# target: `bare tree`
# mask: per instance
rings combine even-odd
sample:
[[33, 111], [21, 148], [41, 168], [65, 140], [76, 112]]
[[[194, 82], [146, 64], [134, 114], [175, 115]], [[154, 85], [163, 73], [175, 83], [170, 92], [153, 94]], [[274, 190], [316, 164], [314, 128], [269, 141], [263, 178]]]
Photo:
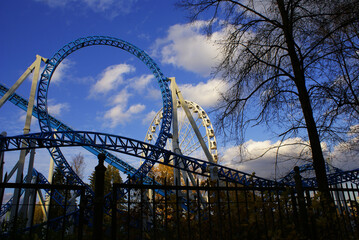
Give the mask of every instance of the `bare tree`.
[[84, 156], [80, 153], [76, 155], [72, 158], [72, 159], [70, 164], [74, 172], [82, 179], [84, 176], [84, 171], [85, 167], [84, 160]]
[[[208, 24], [209, 35], [217, 22], [227, 31], [227, 37], [221, 41], [224, 59], [216, 70], [230, 85], [229, 89], [223, 96], [219, 106], [218, 123], [225, 135], [242, 134], [247, 125], [264, 123], [271, 125], [276, 122], [278, 127], [283, 130], [279, 135], [285, 138], [304, 133], [310, 144], [313, 162], [319, 189], [329, 200], [328, 182], [325, 169], [325, 163], [321, 146], [321, 139], [340, 133], [334, 129], [339, 126], [343, 130], [343, 123], [348, 130], [351, 123], [342, 121], [348, 116], [355, 115], [357, 124], [357, 113], [356, 98], [358, 94], [356, 74], [348, 74], [352, 77], [349, 81], [344, 69], [358, 64], [352, 61], [355, 52], [349, 52], [358, 46], [358, 33], [350, 29], [357, 29], [358, 23], [359, 3], [355, 0], [316, 1], [312, 0], [269, 0], [259, 1], [247, 0], [243, 1], [225, 0], [180, 0], [177, 5], [189, 9], [193, 21], [210, 13]], [[343, 95], [351, 91], [350, 104], [341, 104]], [[341, 48], [337, 43], [341, 43], [346, 46]]]

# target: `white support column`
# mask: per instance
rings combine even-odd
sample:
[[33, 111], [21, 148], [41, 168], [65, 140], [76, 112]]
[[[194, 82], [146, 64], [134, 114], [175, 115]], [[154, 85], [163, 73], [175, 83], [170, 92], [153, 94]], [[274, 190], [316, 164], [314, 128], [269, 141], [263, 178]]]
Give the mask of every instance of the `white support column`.
[[[201, 134], [189, 109], [187, 104], [184, 99], [175, 81], [175, 78], [169, 78], [171, 81], [172, 101], [174, 92], [176, 95], [176, 100], [174, 101], [177, 101], [177, 96], [187, 117], [190, 123], [203, 150], [209, 162], [214, 163], [216, 163], [215, 162], [212, 155], [209, 150], [206, 144], [202, 138]], [[216, 180], [218, 179], [218, 175], [216, 169], [209, 169], [212, 180]], [[174, 105], [173, 109], [177, 108]]]
[[[169, 78], [171, 82], [170, 87], [172, 95], [172, 106], [173, 104], [172, 113], [172, 151], [177, 154], [181, 154], [179, 147], [179, 141], [178, 126], [178, 122], [177, 105], [176, 107], [177, 101], [177, 96], [175, 82], [175, 78]], [[181, 180], [180, 171], [178, 168], [174, 168], [174, 183], [178, 185], [181, 185]], [[175, 162], [175, 166], [179, 163]]]
[[8, 99], [17, 89], [23, 82], [33, 71], [36, 67], [38, 63], [38, 58], [42, 58], [40, 59], [45, 62], [48, 60], [45, 58], [43, 58], [37, 55], [37, 58], [28, 68], [15, 83], [3, 96], [0, 100], [0, 109], [3, 105]]
[[[33, 62], [34, 70], [33, 79], [28, 104], [26, 117], [24, 129], [23, 134], [28, 134], [30, 131], [31, 122], [32, 118], [32, 112], [33, 110], [36, 91], [38, 81], [39, 77], [41, 62], [42, 60], [47, 61], [46, 59], [38, 55], [36, 55], [36, 59], [34, 63]], [[18, 167], [16, 179], [16, 183], [20, 183], [22, 180], [23, 172], [25, 163], [26, 151], [27, 150], [21, 150], [18, 165]], [[10, 214], [11, 219], [14, 218], [16, 211], [16, 207], [18, 204], [19, 197], [20, 193], [20, 189], [15, 188], [13, 198], [14, 199], [11, 211], [11, 216]], [[22, 145], [23, 148], [26, 144], [24, 141]], [[11, 88], [10, 90], [7, 92], [10, 92]], [[22, 81], [23, 82], [24, 78]], [[17, 86], [15, 89], [16, 90]], [[23, 203], [26, 204], [28, 203]]]
[[41, 207], [42, 212], [44, 217], [43, 216], [43, 221], [47, 221], [47, 213], [45, 208], [45, 204], [46, 200], [44, 200], [44, 198], [40, 189], [37, 192], [39, 200]]
[[[51, 197], [52, 196], [48, 194], [45, 199], [45, 206], [43, 210], [46, 214], [45, 216], [44, 214], [44, 221], [46, 221], [48, 220], [48, 216], [47, 214], [49, 211]], [[50, 164], [48, 176], [48, 180], [51, 185], [52, 183], [54, 171], [54, 161], [52, 157], [50, 159]]]
[[[35, 156], [35, 149], [31, 149], [30, 152], [30, 156], [29, 165], [27, 173], [27, 175], [32, 181], [29, 182], [34, 183], [35, 183], [36, 179], [34, 179], [32, 175]], [[31, 203], [31, 200], [29, 202], [29, 198], [30, 199], [32, 199], [36, 193], [35, 190], [31, 189], [26, 189], [25, 191], [23, 203]], [[21, 213], [25, 216], [27, 216], [27, 212], [28, 214], [29, 212], [28, 208], [31, 212], [31, 207], [29, 208], [29, 204], [23, 204], [20, 210]], [[29, 221], [28, 224], [30, 224]], [[31, 216], [30, 214], [29, 216]]]

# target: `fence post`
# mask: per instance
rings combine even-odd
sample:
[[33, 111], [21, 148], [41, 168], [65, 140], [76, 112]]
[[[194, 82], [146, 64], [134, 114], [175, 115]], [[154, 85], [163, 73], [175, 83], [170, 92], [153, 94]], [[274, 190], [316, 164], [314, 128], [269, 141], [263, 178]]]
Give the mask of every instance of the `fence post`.
[[307, 212], [304, 195], [304, 192], [302, 184], [302, 178], [299, 171], [299, 167], [295, 165], [294, 169], [295, 175], [294, 173], [295, 186], [297, 194], [298, 199], [299, 215], [299, 224], [300, 230], [304, 237], [310, 238], [310, 234], [308, 232], [309, 228], [308, 227], [308, 221]]
[[104, 161], [106, 158], [105, 154], [101, 153], [98, 156], [99, 163], [98, 164], [95, 168], [95, 187], [94, 208], [94, 213], [93, 230], [94, 228], [93, 235], [93, 239], [96, 240], [102, 240], [103, 238], [103, 222], [104, 200], [104, 180], [106, 168], [104, 165]]

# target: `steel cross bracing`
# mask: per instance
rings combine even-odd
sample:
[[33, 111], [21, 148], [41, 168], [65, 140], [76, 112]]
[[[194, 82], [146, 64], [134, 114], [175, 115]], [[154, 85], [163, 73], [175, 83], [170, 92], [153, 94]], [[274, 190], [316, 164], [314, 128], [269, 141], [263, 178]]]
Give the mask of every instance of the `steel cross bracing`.
[[[156, 64], [144, 51], [125, 41], [116, 38], [104, 36], [90, 36], [92, 37], [80, 38], [66, 45], [62, 48], [50, 59], [49, 59], [41, 76], [40, 82], [39, 82], [37, 102], [39, 123], [41, 131], [46, 132], [51, 132], [52, 128], [51, 119], [47, 110], [47, 93], [52, 76], [56, 68], [61, 62], [64, 59], [73, 52], [84, 47], [97, 45], [112, 46], [122, 49], [132, 54], [141, 60], [152, 72], [158, 81], [161, 91], [163, 103], [163, 119], [159, 138], [158, 138], [155, 146], [164, 147], [170, 130], [172, 109], [172, 104], [170, 91], [167, 84], [167, 80]], [[85, 185], [82, 181], [72, 170], [58, 147], [56, 145], [48, 149], [58, 167], [59, 166], [63, 169], [63, 173], [72, 183], [76, 184]], [[150, 161], [146, 161], [132, 174], [139, 178], [145, 178], [147, 174], [151, 169], [154, 164]]]
[[[137, 168], [133, 167], [124, 161], [118, 158], [112, 154], [102, 149], [97, 148], [92, 146], [82, 146], [87, 150], [97, 156], [100, 153], [105, 153], [106, 157], [106, 162], [115, 167], [121, 171], [131, 176], [136, 175]], [[60, 121], [49, 114], [48, 116], [50, 121], [51, 127], [59, 131], [73, 131], [73, 129], [68, 126]], [[26, 111], [28, 103], [26, 99], [15, 93], [7, 100]], [[79, 185], [85, 186], [87, 188], [87, 194], [93, 195], [93, 191], [85, 184], [84, 184], [82, 180], [78, 178], [74, 179], [76, 174], [71, 172], [67, 172], [68, 178], [70, 174], [70, 181], [74, 182]], [[155, 180], [147, 176], [142, 177], [142, 181], [146, 184], [160, 184], [153, 181]], [[8, 91], [8, 88], [4, 86], [0, 83], [0, 96], [4, 94]], [[56, 163], [61, 162], [65, 162], [61, 159], [62, 155], [58, 156], [55, 152], [52, 156], [53, 157], [60, 160], [56, 161]], [[34, 105], [33, 112], [33, 116], [38, 118], [38, 108]], [[110, 194], [107, 198], [111, 198]]]
[[[97, 156], [100, 153], [105, 153], [106, 157], [106, 162], [114, 166], [121, 171], [131, 176], [132, 176], [136, 173], [137, 169], [128, 164], [107, 151], [91, 146], [82, 146], [86, 149]], [[50, 124], [51, 122], [51, 127], [59, 131], [73, 131], [73, 129], [54, 117], [49, 114]], [[13, 103], [13, 104], [26, 111], [28, 103], [23, 97], [15, 93], [10, 96], [11, 97], [7, 100]], [[147, 176], [142, 177], [142, 182], [145, 184], [152, 184], [150, 185], [156, 184], [161, 185], [151, 178]], [[110, 206], [110, 202], [112, 198], [112, 192], [105, 197], [106, 206], [109, 210]], [[8, 90], [8, 88], [0, 83], [0, 96], [4, 95]], [[33, 116], [38, 118], [38, 108], [34, 105], [33, 112]], [[164, 195], [164, 191], [158, 191], [159, 194]], [[61, 205], [61, 201], [55, 201]], [[92, 190], [90, 188], [89, 192], [92, 194]], [[7, 205], [11, 206], [11, 202]], [[40, 175], [45, 179], [44, 176]], [[80, 138], [82, 137], [78, 136]]]
[[[64, 207], [64, 198], [61, 193], [56, 190], [56, 189], [51, 192], [51, 190], [49, 189], [44, 189], [47, 194], [51, 195], [52, 199], [62, 207]], [[46, 178], [39, 172], [35, 169], [33, 169], [32, 176], [32, 177], [36, 177], [38, 185], [39, 184], [50, 184]], [[0, 217], [1, 217], [7, 212], [10, 210], [13, 200], [13, 199], [14, 196], [7, 201], [7, 203], [3, 204], [0, 210]], [[30, 179], [29, 175], [24, 178], [24, 183], [28, 183]], [[21, 189], [20, 196], [26, 191], [23, 189]]]
[[[359, 184], [359, 169], [356, 169], [348, 171], [344, 171], [331, 165], [327, 162], [325, 166], [328, 178], [328, 181], [329, 185], [335, 185], [339, 183], [350, 182], [352, 182], [356, 184]], [[287, 185], [295, 185], [294, 179], [294, 175], [295, 173], [292, 169], [292, 171], [282, 178], [279, 182]], [[316, 177], [302, 177], [302, 182], [303, 186], [309, 187], [312, 186], [317, 186], [317, 184]], [[313, 171], [314, 167], [312, 163], [308, 163], [301, 166], [299, 166], [299, 172], [302, 173], [309, 171]]]
[[[103, 153], [107, 156], [106, 160], [110, 165], [114, 166], [121, 171], [130, 175], [133, 175], [137, 170], [136, 168], [130, 165], [112, 154], [108, 152], [104, 152], [103, 150], [89, 146], [83, 147], [97, 156], [99, 153]], [[59, 120], [50, 115], [48, 115], [50, 123], [52, 128], [58, 131], [75, 131], [70, 127]], [[17, 106], [26, 111], [28, 103], [24, 98], [19, 95], [15, 93], [7, 100]], [[9, 89], [0, 83], [0, 96], [4, 95]], [[38, 118], [38, 108], [34, 105], [33, 112], [33, 116]], [[148, 178], [143, 180], [152, 183], [152, 179]]]
[[[153, 164], [158, 163], [163, 164], [183, 170], [208, 177], [210, 173], [211, 168], [217, 169], [219, 180], [234, 182], [248, 186], [258, 186], [269, 187], [278, 185], [277, 182], [255, 176], [217, 164], [194, 158], [177, 154], [154, 145], [125, 137], [108, 134], [92, 132], [78, 132], [45, 132], [9, 137], [0, 137], [0, 151], [11, 151], [23, 149], [40, 148], [64, 147], [73, 146], [93, 146], [145, 159]], [[23, 140], [26, 144], [24, 147], [20, 147]], [[77, 138], [79, 134], [83, 138]], [[33, 145], [29, 144], [33, 141]]]
[[[169, 151], [147, 143], [132, 139], [115, 135], [92, 132], [44, 132], [10, 137], [0, 137], [0, 152], [34, 148], [47, 148], [55, 145], [61, 147], [91, 145], [102, 148], [146, 159], [154, 163], [159, 163], [209, 177], [209, 167], [217, 167], [219, 179], [226, 181], [236, 182], [248, 186], [261, 186], [268, 187], [277, 185], [281, 183], [248, 174], [237, 170], [232, 169], [216, 164], [193, 158], [186, 156], [179, 155]], [[349, 171], [337, 172], [328, 175], [329, 184], [337, 184], [349, 181], [358, 181], [359, 173], [359, 169]], [[314, 187], [317, 185], [314, 177], [313, 179], [303, 179], [304, 186], [309, 186]], [[21, 148], [21, 141], [26, 141], [27, 145]], [[83, 141], [75, 136], [81, 134]], [[31, 147], [30, 143], [32, 140], [34, 144]], [[178, 164], [174, 164], [175, 161], [176, 158]]]

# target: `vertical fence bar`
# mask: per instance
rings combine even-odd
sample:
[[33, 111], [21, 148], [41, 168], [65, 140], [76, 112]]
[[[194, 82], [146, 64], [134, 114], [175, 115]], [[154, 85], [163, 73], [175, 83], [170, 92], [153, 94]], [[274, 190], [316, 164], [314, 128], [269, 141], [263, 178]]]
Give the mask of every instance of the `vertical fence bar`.
[[[335, 214], [337, 215], [338, 228], [341, 232], [343, 230], [344, 233], [347, 234], [347, 229], [346, 225], [347, 225], [345, 217], [346, 215], [346, 210], [344, 205], [343, 207], [343, 204], [345, 205], [345, 201], [343, 192], [340, 193], [339, 189], [338, 189], [333, 190], [332, 188], [331, 194], [336, 197], [335, 198], [337, 203], [337, 208], [339, 212], [339, 213]], [[343, 200], [343, 203], [342, 202]]]
[[267, 208], [265, 198], [264, 200], [264, 195], [263, 191], [265, 190], [261, 189], [260, 191], [261, 195], [262, 205], [262, 212], [264, 224], [265, 233], [266, 239], [269, 239], [268, 234], [267, 218], [266, 213]]
[[[197, 196], [197, 205], [198, 217], [199, 235], [199, 239], [202, 240], [202, 232], [201, 211], [201, 202], [200, 198], [201, 200], [200, 194], [201, 194], [199, 190], [199, 181], [197, 178], [197, 192], [196, 190]], [[209, 197], [209, 194], [208, 195]]]
[[[53, 203], [53, 195], [54, 191], [53, 188], [50, 192], [50, 201], [48, 210], [47, 215], [46, 231], [44, 232], [46, 232], [45, 239], [48, 240], [49, 238], [49, 231], [50, 225], [49, 220], [51, 216]], [[54, 174], [53, 176], [52, 182], [53, 184]]]
[[[13, 239], [17, 239], [15, 237], [18, 226], [17, 227], [18, 221], [19, 207], [21, 195], [19, 194], [13, 196], [13, 202], [14, 200], [16, 204], [15, 209], [15, 213], [14, 217], [13, 222], [11, 233]], [[20, 178], [20, 183], [23, 183], [23, 173]], [[21, 187], [19, 187], [18, 190], [18, 192], [21, 192]], [[15, 199], [16, 196], [17, 199]]]
[[[241, 233], [241, 223], [240, 204], [238, 194], [238, 186], [236, 182], [235, 185], [235, 196], [236, 200], [234, 201], [236, 201], [237, 215], [238, 231], [235, 232], [240, 233]], [[237, 237], [235, 238], [239, 237], [238, 235]], [[241, 234], [237, 234], [239, 235]]]
[[307, 220], [308, 222], [307, 212], [305, 204], [304, 192], [303, 189], [301, 177], [299, 172], [299, 168], [297, 165], [294, 169], [295, 175], [294, 173], [295, 185], [296, 189], [298, 198], [299, 214], [300, 228], [302, 235], [308, 237], [306, 229], [308, 229]]
[[153, 177], [152, 182], [152, 203], [153, 219], [152, 217], [153, 221], [153, 229], [154, 239], [157, 239], [157, 228], [156, 211], [157, 213], [156, 204], [156, 196], [155, 192], [156, 194], [155, 187], [155, 180]]
[[[4, 188], [0, 188], [0, 209], [2, 209], [2, 204], [4, 195], [5, 187]], [[7, 172], [6, 171], [3, 183], [6, 183], [7, 176]]]
[[176, 205], [175, 209], [176, 213], [175, 216], [176, 214], [176, 223], [177, 221], [176, 227], [177, 239], [180, 239], [180, 221], [179, 204], [180, 200], [178, 190], [178, 186], [181, 186], [180, 182], [176, 182], [179, 180], [177, 179], [175, 179], [175, 183], [176, 189], [175, 194], [176, 200], [175, 205]]
[[[143, 207], [144, 203], [143, 196], [143, 192], [142, 188], [138, 189], [140, 190], [140, 239], [143, 239], [144, 225], [143, 223], [144, 221]], [[141, 187], [143, 183], [142, 182], [142, 177], [140, 181]]]
[[253, 209], [254, 213], [253, 213], [255, 216], [255, 236], [256, 234], [257, 238], [261, 238], [257, 235], [261, 233], [259, 226], [261, 225], [258, 222], [258, 210], [257, 206], [256, 197], [255, 189], [253, 188], [252, 192], [253, 202]]
[[277, 188], [275, 192], [276, 196], [275, 194], [276, 197], [276, 201], [278, 205], [278, 211], [279, 223], [280, 229], [283, 229], [283, 221], [282, 217], [283, 219], [282, 213], [281, 200], [282, 200], [279, 193], [279, 189]]
[[309, 227], [310, 225], [309, 229], [308, 227], [309, 235], [312, 239], [317, 239], [316, 230], [316, 222], [313, 209], [311, 210], [312, 206], [312, 204], [311, 195], [309, 190], [306, 190], [305, 192], [307, 204], [307, 209], [311, 211], [309, 212], [308, 215]]
[[[165, 219], [164, 225], [165, 223], [165, 239], [169, 239], [169, 235], [168, 222], [168, 204], [167, 200], [168, 196], [167, 191], [167, 187], [165, 190], [165, 197], [164, 195], [165, 201], [165, 206], [164, 210], [165, 210], [164, 214], [165, 218], [164, 221]], [[164, 185], [167, 186], [167, 180], [165, 177], [164, 181]]]
[[127, 202], [128, 200], [127, 205], [127, 239], [129, 240], [130, 238], [130, 229], [131, 231], [130, 224], [131, 219], [130, 217], [131, 201], [131, 195], [130, 193], [132, 189], [130, 188], [128, 188], [128, 198]]
[[83, 186], [81, 189], [81, 193], [79, 207], [80, 205], [79, 214], [79, 222], [78, 231], [78, 235], [77, 239], [80, 240], [84, 239], [83, 238], [83, 232], [84, 218], [85, 208], [87, 204], [86, 205], [85, 193], [85, 189]]
[[[33, 228], [34, 222], [33, 224], [34, 218], [36, 207], [36, 198], [37, 194], [35, 193], [40, 189], [36, 188], [34, 190], [34, 194], [32, 194], [32, 198], [30, 199], [32, 199], [31, 203], [33, 207], [33, 210], [31, 211], [30, 222], [30, 230], [29, 235], [30, 233], [30, 239], [32, 239]], [[38, 184], [37, 184], [39, 179], [39, 175], [38, 177], [37, 175], [36, 186], [38, 186]], [[31, 209], [31, 206], [30, 207]]]
[[[354, 200], [355, 205], [355, 209], [354, 213], [355, 217], [355, 223], [359, 223], [358, 217], [359, 211], [359, 206], [357, 198], [358, 200], [359, 198], [359, 193], [358, 195], [359, 191], [358, 191], [359, 189], [357, 184], [355, 185], [356, 187], [355, 189], [356, 191], [353, 191], [353, 195], [355, 202]], [[358, 240], [359, 238], [359, 227], [356, 228], [356, 233], [353, 235], [356, 235]], [[352, 182], [352, 189], [354, 190], [354, 187]]]
[[117, 200], [118, 186], [117, 184], [113, 184], [112, 200], [111, 221], [111, 234], [112, 240], [116, 240], [116, 236], [117, 230], [116, 232], [117, 226]]
[[232, 229], [232, 225], [231, 208], [231, 201], [229, 191], [228, 192], [229, 186], [227, 181], [226, 184], [226, 189], [227, 205], [228, 211], [227, 211], [229, 223], [229, 235], [231, 240], [233, 239]]
[[[342, 187], [342, 194], [344, 197], [344, 204], [346, 208], [347, 214], [348, 223], [344, 225], [348, 225], [349, 231], [350, 229], [351, 234], [353, 234], [355, 230], [353, 228], [351, 219], [352, 213], [351, 208], [350, 210], [351, 203], [352, 205], [351, 194], [353, 192], [349, 191], [353, 189], [349, 189], [348, 184], [347, 182], [345, 185], [345, 192], [343, 186]], [[348, 198], [348, 200], [346, 199], [345, 198], [346, 195]], [[346, 192], [346, 194], [343, 193]]]
[[212, 196], [211, 196], [212, 194], [211, 187], [210, 183], [211, 184], [209, 180], [207, 179], [208, 196], [208, 202], [207, 206], [208, 210], [208, 219], [209, 231], [209, 235], [210, 239], [213, 239], [213, 231], [212, 222], [211, 205], [212, 205], [211, 202]]
[[[64, 239], [65, 237], [66, 221], [67, 204], [68, 200], [68, 189], [66, 188], [65, 191], [64, 209], [63, 211], [62, 228], [61, 237], [62, 235], [61, 239]], [[66, 179], [66, 186], [67, 188], [69, 186], [68, 183], [68, 179]]]
[[187, 239], [191, 239], [191, 234], [190, 219], [191, 205], [189, 193], [189, 184], [188, 179], [187, 177], [185, 185], [186, 187], [186, 194], [187, 210], [187, 218], [184, 216], [185, 217], [187, 221], [186, 220], [188, 232]]
[[222, 216], [221, 205], [221, 194], [219, 186], [219, 181], [218, 178], [216, 182], [217, 190], [217, 212], [218, 210], [217, 217], [218, 223], [216, 228], [218, 229], [219, 238], [221, 239], [225, 239], [223, 237], [223, 233], [222, 228], [223, 230], [224, 226], [222, 226], [222, 219], [221, 214]]

